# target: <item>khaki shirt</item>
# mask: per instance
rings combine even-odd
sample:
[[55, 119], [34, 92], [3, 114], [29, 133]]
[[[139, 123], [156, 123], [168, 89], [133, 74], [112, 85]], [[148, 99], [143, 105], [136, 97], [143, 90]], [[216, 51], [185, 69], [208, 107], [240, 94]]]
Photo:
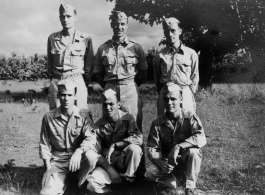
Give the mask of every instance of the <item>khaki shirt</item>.
[[90, 68], [92, 66], [94, 57], [91, 37], [88, 34], [75, 30], [73, 42], [68, 45], [63, 41], [61, 32], [57, 32], [50, 35], [48, 39], [48, 64], [47, 62], [48, 69], [48, 73], [49, 77], [68, 77], [73, 75], [84, 74], [85, 81], [89, 81], [91, 77], [91, 73]]
[[59, 107], [45, 114], [42, 121], [39, 146], [40, 154], [41, 159], [50, 159], [54, 156], [58, 156], [58, 153], [67, 153], [70, 157], [78, 147], [84, 152], [90, 149], [95, 150], [96, 140], [96, 131], [93, 127], [92, 120], [89, 114], [88, 110], [84, 109], [80, 111], [79, 108], [75, 107], [73, 113], [69, 119], [69, 121], [61, 112], [60, 106]]
[[104, 116], [98, 120], [95, 124], [96, 127], [97, 125], [97, 135], [99, 139], [98, 145], [99, 143], [101, 150], [101, 154], [106, 154], [110, 146], [114, 143], [121, 142], [119, 141], [124, 141], [130, 143], [132, 138], [133, 139], [134, 139], [142, 145], [143, 141], [143, 136], [141, 132], [138, 128], [134, 119], [133, 115], [124, 112], [120, 110], [119, 111], [119, 117], [120, 117], [116, 122], [115, 127], [114, 129]]
[[149, 67], [146, 62], [146, 57], [142, 47], [133, 40], [126, 37], [122, 43], [118, 44], [112, 40], [109, 40], [100, 46], [97, 53], [94, 65], [93, 73], [99, 73], [105, 71], [104, 81], [117, 80], [130, 79], [134, 78], [137, 73], [139, 69], [145, 70]]
[[180, 85], [185, 86], [190, 86], [191, 90], [195, 93], [197, 89], [199, 80], [198, 61], [198, 56], [196, 52], [192, 49], [185, 46], [182, 43], [177, 51], [172, 48], [168, 46], [162, 49], [157, 55], [155, 59], [155, 64], [154, 69], [155, 73], [154, 78], [156, 84], [159, 83], [165, 84], [169, 82], [173, 82]]
[[203, 147], [206, 143], [206, 139], [203, 127], [200, 120], [196, 114], [185, 113], [183, 109], [182, 111], [181, 109], [179, 117], [177, 120], [175, 127], [174, 127], [169, 119], [165, 113], [153, 121], [151, 127], [148, 138], [147, 143], [147, 149], [148, 153], [147, 154], [150, 159], [151, 160], [163, 157], [167, 157], [174, 146], [183, 142], [187, 142], [193, 145], [194, 147], [199, 148]]

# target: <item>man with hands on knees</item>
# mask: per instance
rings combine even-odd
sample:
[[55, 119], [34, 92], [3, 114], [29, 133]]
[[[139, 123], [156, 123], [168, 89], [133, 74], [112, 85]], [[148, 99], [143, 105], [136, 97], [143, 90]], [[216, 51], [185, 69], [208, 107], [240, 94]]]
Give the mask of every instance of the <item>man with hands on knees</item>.
[[147, 170], [145, 174], [146, 177], [173, 188], [176, 188], [176, 179], [174, 175], [176, 174], [176, 168], [179, 162], [181, 161], [185, 163], [186, 183], [185, 195], [195, 194], [196, 183], [200, 169], [202, 157], [202, 153], [200, 148], [206, 144], [206, 139], [201, 122], [197, 115], [191, 112], [188, 113], [179, 107], [182, 100], [182, 89], [179, 85], [172, 83], [167, 83], [162, 89], [162, 94], [166, 112], [152, 122], [151, 128], [149, 134], [147, 144], [147, 154], [152, 163], [152, 164]]
[[88, 175], [95, 167], [98, 159], [98, 155], [96, 151], [96, 131], [93, 126], [93, 123], [88, 110], [84, 109], [81, 110], [73, 104], [76, 98], [77, 88], [72, 80], [65, 80], [58, 83], [58, 97], [60, 101], [60, 106], [57, 108], [45, 114], [42, 121], [39, 146], [40, 156], [43, 160], [46, 168], [46, 171], [43, 177], [41, 195], [47, 195], [62, 194], [65, 192], [67, 185], [66, 179], [70, 172], [77, 172], [79, 183], [78, 182], [79, 188], [87, 179]]
[[98, 143], [97, 145], [100, 150], [100, 154], [96, 168], [91, 174], [88, 179], [88, 189], [93, 192], [100, 193], [104, 193], [110, 191], [108, 184], [118, 184], [122, 182], [122, 178], [130, 182], [133, 182], [135, 178], [135, 173], [140, 163], [141, 158], [143, 154], [141, 147], [143, 143], [143, 137], [141, 132], [137, 127], [134, 116], [120, 110], [120, 104], [116, 92], [109, 88], [108, 90], [104, 91], [102, 97], [102, 101], [103, 117], [98, 120], [95, 125], [97, 128]]

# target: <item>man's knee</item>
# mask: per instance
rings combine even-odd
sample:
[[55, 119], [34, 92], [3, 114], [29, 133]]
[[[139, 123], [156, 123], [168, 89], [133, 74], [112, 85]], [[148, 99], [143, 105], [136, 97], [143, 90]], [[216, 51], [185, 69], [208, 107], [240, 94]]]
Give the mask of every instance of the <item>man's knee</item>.
[[98, 155], [95, 151], [91, 150], [89, 150], [85, 152], [84, 155], [87, 160], [89, 163], [89, 164], [93, 165], [97, 165], [96, 164], [98, 160]]
[[137, 154], [142, 155], [142, 148], [138, 145], [134, 144], [130, 144], [127, 148], [127, 150], [129, 153], [133, 153]]
[[188, 154], [189, 158], [192, 158], [197, 159], [202, 157], [202, 155], [201, 150], [197, 148], [190, 148]]
[[145, 177], [151, 180], [157, 180], [155, 179], [159, 177], [159, 172], [160, 172], [157, 166], [153, 165], [151, 165], [151, 166], [147, 168], [145, 173]]

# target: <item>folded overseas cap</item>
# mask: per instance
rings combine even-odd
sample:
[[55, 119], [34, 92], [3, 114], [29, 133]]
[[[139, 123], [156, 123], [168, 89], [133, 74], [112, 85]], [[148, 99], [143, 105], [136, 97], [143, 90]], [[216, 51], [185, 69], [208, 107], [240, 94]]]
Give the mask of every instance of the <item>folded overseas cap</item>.
[[111, 97], [112, 97], [112, 96], [117, 94], [114, 90], [110, 89], [106, 90], [105, 90], [102, 95], [104, 96], [102, 97], [105, 97], [107, 99]]
[[128, 17], [127, 16], [124, 12], [118, 11], [113, 11], [111, 15], [110, 16], [110, 20], [114, 21], [118, 20], [127, 19]]
[[170, 82], [166, 84], [162, 89], [162, 91], [163, 89], [162, 94], [170, 93], [172, 92], [179, 91], [181, 93], [182, 92], [182, 88], [178, 85], [174, 83]]
[[67, 92], [71, 91], [71, 90], [76, 88], [76, 87], [75, 83], [71, 80], [62, 80], [58, 82], [58, 92]]
[[59, 12], [62, 13], [63, 13], [69, 10], [73, 10], [74, 12], [75, 8], [71, 5], [66, 3], [62, 3], [59, 8]]
[[180, 23], [179, 20], [175, 19], [177, 18], [171, 17], [170, 18], [166, 18], [163, 22], [163, 24], [162, 22], [163, 28], [167, 28], [173, 24], [177, 23], [178, 25]]

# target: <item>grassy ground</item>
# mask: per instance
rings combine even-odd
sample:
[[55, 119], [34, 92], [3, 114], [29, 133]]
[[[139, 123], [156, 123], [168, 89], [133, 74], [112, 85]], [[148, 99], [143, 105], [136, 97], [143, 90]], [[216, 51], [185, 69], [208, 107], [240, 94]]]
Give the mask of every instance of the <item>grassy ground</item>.
[[[198, 187], [201, 191], [201, 194], [254, 194], [265, 195], [265, 136], [264, 132], [265, 120], [265, 86], [248, 84], [236, 85], [221, 84], [215, 85], [209, 90], [201, 90], [196, 94], [197, 112], [201, 119], [204, 126], [207, 137], [208, 144], [203, 148], [203, 159], [201, 171], [199, 176]], [[42, 162], [38, 156], [38, 143], [41, 120], [44, 113], [48, 111], [48, 106], [44, 97], [35, 104], [31, 105], [27, 105], [16, 103], [0, 103], [0, 112], [0, 194], [7, 195], [15, 194], [22, 195], [31, 195], [39, 194], [43, 171]], [[165, 195], [178, 194], [182, 194], [182, 186], [176, 191], [168, 189], [161, 189], [151, 182], [146, 180], [142, 180], [132, 185], [125, 184], [118, 186], [113, 186], [113, 194], [137, 194], [142, 195], [161, 194]], [[145, 141], [152, 121], [156, 116], [156, 98], [155, 91], [151, 85], [140, 89], [144, 103], [143, 111], [144, 115], [143, 129]], [[98, 97], [98, 90], [91, 92], [90, 102], [89, 106], [93, 113], [95, 121], [101, 116], [101, 108]], [[84, 194], [77, 190], [76, 186], [73, 184], [72, 189], [68, 194]], [[10, 97], [6, 94], [2, 94], [2, 99]], [[151, 163], [147, 160], [147, 166]]]

